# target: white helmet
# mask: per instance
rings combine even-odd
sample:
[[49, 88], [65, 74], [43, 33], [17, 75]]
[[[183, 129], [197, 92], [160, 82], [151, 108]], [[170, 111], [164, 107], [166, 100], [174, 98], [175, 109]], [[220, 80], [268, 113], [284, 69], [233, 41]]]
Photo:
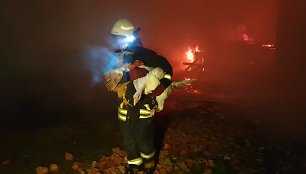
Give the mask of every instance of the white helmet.
[[121, 19], [117, 21], [113, 26], [111, 32], [111, 34], [115, 35], [124, 36], [131, 36], [136, 30], [134, 26], [129, 20], [125, 19]]

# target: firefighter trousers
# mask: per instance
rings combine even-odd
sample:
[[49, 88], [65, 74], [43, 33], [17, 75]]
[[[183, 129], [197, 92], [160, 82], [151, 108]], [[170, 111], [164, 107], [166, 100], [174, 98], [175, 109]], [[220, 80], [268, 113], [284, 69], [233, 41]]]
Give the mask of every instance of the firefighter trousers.
[[123, 142], [127, 152], [128, 165], [135, 165], [139, 166], [143, 163], [149, 162], [153, 160], [155, 154], [154, 141], [154, 130], [153, 117], [154, 113], [150, 115], [144, 116], [146, 115], [140, 115], [140, 109], [137, 107], [131, 107], [126, 110], [127, 111], [125, 116], [121, 109], [118, 111], [119, 123], [121, 131], [123, 138]]

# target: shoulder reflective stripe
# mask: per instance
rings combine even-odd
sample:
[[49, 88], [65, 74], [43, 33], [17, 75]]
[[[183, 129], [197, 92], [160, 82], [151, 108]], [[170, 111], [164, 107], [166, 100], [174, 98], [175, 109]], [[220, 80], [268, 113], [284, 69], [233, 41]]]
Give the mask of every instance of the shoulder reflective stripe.
[[151, 111], [143, 109], [140, 109], [140, 114], [143, 115], [150, 115], [151, 113]]
[[119, 108], [118, 109], [118, 113], [125, 115], [127, 115], [127, 110]]
[[122, 101], [120, 104], [120, 108], [123, 109], [123, 107], [124, 103]]
[[141, 152], [140, 154], [142, 158], [147, 159], [148, 159], [152, 158], [155, 154], [156, 151], [155, 150], [150, 154], [145, 154]]
[[128, 162], [128, 164], [141, 165], [143, 163], [142, 158], [137, 158], [135, 159], [126, 161]]
[[149, 104], [145, 104], [144, 106], [147, 110], [151, 110], [149, 106]]
[[166, 74], [165, 73], [164, 78], [171, 80], [172, 78], [170, 74]]
[[118, 118], [123, 121], [126, 121], [126, 116], [122, 115], [123, 114], [118, 113]]

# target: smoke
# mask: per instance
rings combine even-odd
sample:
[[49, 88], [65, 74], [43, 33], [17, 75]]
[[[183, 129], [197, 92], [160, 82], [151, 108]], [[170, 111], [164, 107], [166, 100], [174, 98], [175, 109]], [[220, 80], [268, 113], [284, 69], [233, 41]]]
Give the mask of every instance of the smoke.
[[117, 60], [113, 53], [113, 51], [108, 48], [103, 47], [99, 46], [98, 46], [89, 45], [85, 46], [85, 53], [83, 57], [84, 64], [84, 68], [88, 71], [90, 72], [91, 78], [91, 83], [92, 85], [96, 85], [102, 81], [103, 75], [106, 72], [112, 67], [116, 64], [116, 60]]
[[104, 47], [96, 45], [86, 45], [84, 48], [85, 52], [84, 50], [83, 62], [85, 69], [86, 70], [90, 72], [92, 85], [96, 85], [102, 81], [103, 74], [111, 69], [118, 66], [119, 63], [118, 54], [116, 54], [114, 50], [120, 49], [124, 49], [129, 46], [129, 45], [134, 44], [138, 41], [136, 39], [133, 35], [132, 37], [124, 37], [115, 39], [111, 37], [109, 37], [107, 42], [108, 42], [109, 47]]

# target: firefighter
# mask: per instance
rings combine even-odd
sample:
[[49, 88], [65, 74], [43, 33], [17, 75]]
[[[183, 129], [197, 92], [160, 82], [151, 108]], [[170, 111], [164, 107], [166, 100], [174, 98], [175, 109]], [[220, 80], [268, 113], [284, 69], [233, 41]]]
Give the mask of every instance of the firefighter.
[[154, 146], [154, 132], [153, 117], [157, 108], [156, 96], [160, 96], [163, 92], [172, 82], [171, 78], [173, 73], [172, 68], [168, 61], [163, 57], [150, 50], [143, 47], [138, 34], [139, 30], [128, 20], [124, 19], [119, 19], [113, 26], [111, 32], [111, 36], [117, 49], [114, 54], [117, 62], [112, 64], [113, 67], [105, 74], [106, 87], [111, 91], [117, 92], [119, 100], [118, 109], [118, 119], [124, 143], [127, 153], [127, 160], [128, 166], [126, 173], [132, 174], [141, 171], [145, 173], [153, 173], [156, 166], [156, 150]]

